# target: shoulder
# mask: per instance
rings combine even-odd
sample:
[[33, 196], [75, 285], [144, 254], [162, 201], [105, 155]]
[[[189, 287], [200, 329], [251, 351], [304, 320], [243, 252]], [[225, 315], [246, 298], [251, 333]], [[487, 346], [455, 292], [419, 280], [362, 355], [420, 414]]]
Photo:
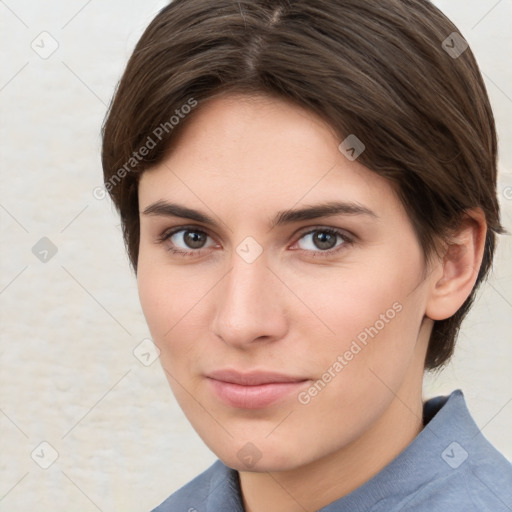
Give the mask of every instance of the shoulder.
[[168, 497], [165, 501], [155, 508], [152, 512], [169, 512], [175, 510], [182, 510], [185, 512], [194, 510], [194, 506], [206, 498], [210, 489], [212, 478], [216, 470], [215, 464]]
[[436, 440], [429, 448], [433, 448], [434, 457], [428, 457], [431, 467], [435, 468], [429, 480], [416, 490], [404, 509], [408, 511], [417, 510], [464, 512], [510, 512], [512, 508], [512, 464], [487, 440], [473, 420], [466, 406], [462, 393], [454, 392], [447, 407], [442, 407], [440, 413], [429, 425]]
[[174, 493], [151, 512], [173, 512], [178, 510], [185, 512], [194, 512], [205, 509], [205, 504], [213, 498], [221, 495], [228, 496], [234, 493], [236, 496], [236, 491], [238, 484], [237, 472], [227, 467], [220, 461], [216, 461], [212, 466]]
[[368, 495], [372, 496], [373, 503], [368, 509], [373, 512], [512, 512], [512, 465], [484, 436], [469, 412], [462, 393], [458, 389], [448, 397], [438, 397], [426, 402], [424, 409], [425, 427], [411, 444], [379, 474], [356, 491], [349, 505], [355, 504]]
[[499, 456], [485, 461], [479, 461], [467, 462], [465, 467], [427, 483], [406, 499], [407, 503], [403, 505], [403, 512], [416, 512], [425, 510], [431, 512], [444, 512], [448, 509], [452, 512], [510, 512], [512, 508], [512, 464]]
[[509, 512], [512, 508], [512, 463], [496, 450], [486, 439], [481, 436], [480, 443], [482, 449], [473, 451], [475, 455], [470, 461], [471, 453], [471, 445], [468, 453], [467, 466], [462, 474], [468, 495], [474, 505], [476, 510], [481, 511], [497, 512], [500, 511]]

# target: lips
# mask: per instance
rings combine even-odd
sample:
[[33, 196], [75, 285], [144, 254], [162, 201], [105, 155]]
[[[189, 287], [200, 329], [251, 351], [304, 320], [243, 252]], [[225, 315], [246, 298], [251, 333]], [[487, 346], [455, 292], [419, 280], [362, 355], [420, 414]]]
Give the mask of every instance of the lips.
[[276, 402], [282, 400], [299, 391], [309, 379], [281, 374], [280, 373], [260, 371], [256, 372], [244, 373], [232, 370], [222, 370], [209, 373], [206, 377], [209, 385], [216, 396], [228, 406], [245, 409], [258, 409], [267, 407]]

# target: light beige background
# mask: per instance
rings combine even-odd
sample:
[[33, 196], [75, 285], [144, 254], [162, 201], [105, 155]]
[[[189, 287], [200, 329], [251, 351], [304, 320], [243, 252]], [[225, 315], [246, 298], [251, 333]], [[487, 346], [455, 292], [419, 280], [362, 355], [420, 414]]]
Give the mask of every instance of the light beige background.
[[[34, 1], [0, 0], [0, 72], [1, 156], [0, 225], [2, 250], [0, 271], [1, 343], [0, 427], [0, 511], [48, 510], [58, 511], [147, 511], [215, 460], [184, 418], [171, 394], [158, 361], [145, 367], [132, 352], [149, 335], [138, 302], [136, 284], [122, 246], [119, 222], [108, 199], [96, 200], [92, 191], [102, 183], [99, 157], [101, 124], [109, 99], [133, 46], [148, 23], [165, 2], [113, 0]], [[463, 388], [474, 417], [486, 436], [512, 460], [512, 263], [511, 237], [503, 236], [500, 243], [494, 276], [482, 291], [474, 311], [464, 324], [455, 359], [442, 374], [426, 379], [426, 397]], [[512, 232], [512, 94], [511, 37], [512, 1], [446, 0], [436, 2], [454, 20], [478, 57], [494, 107], [501, 141], [500, 195], [504, 223]], [[42, 263], [31, 250], [42, 237], [48, 237], [59, 252]]]

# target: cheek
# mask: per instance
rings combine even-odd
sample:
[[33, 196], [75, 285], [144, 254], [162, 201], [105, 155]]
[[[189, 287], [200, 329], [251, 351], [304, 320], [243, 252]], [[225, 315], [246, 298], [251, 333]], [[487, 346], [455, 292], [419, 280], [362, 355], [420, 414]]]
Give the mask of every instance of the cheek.
[[314, 283], [296, 283], [295, 289], [303, 288], [303, 292], [313, 313], [330, 329], [332, 334], [342, 340], [349, 340], [361, 334], [360, 338], [364, 341], [365, 333], [374, 332], [375, 328], [380, 332], [386, 330], [389, 325], [394, 323], [399, 314], [408, 291], [411, 287], [401, 280], [392, 276], [381, 273], [373, 273], [368, 269], [341, 269], [332, 271], [325, 279], [316, 279]]
[[[140, 258], [138, 268], [137, 280], [139, 297], [145, 318], [154, 340], [157, 345], [160, 345], [166, 331], [172, 327], [173, 310], [176, 306], [176, 301], [171, 300], [172, 292], [166, 285], [165, 281], [161, 279], [159, 273], [156, 268], [146, 264], [144, 260]], [[162, 350], [162, 346], [158, 347]]]
[[[328, 370], [341, 357], [345, 378], [367, 381], [370, 366], [386, 375], [405, 371], [414, 351], [422, 314], [421, 290], [414, 290], [421, 278], [421, 266], [411, 265], [405, 273], [404, 266], [397, 264], [387, 266], [381, 257], [378, 267], [366, 266], [336, 269], [324, 277], [316, 278], [314, 285], [296, 282], [296, 289], [301, 289], [315, 315], [309, 317], [308, 327], [303, 322], [304, 338], [316, 339], [315, 346], [317, 369], [322, 372]], [[320, 325], [320, 320], [331, 332]], [[327, 334], [320, 336], [320, 331]]]
[[176, 272], [169, 268], [163, 270], [160, 266], [148, 264], [142, 257], [139, 261], [137, 278], [139, 297], [146, 321], [156, 344], [163, 353], [174, 345], [169, 342], [179, 328], [181, 323], [187, 319], [187, 312], [191, 312], [197, 301], [197, 287], [187, 286]]
[[213, 277], [185, 267], [175, 267], [168, 265], [157, 265], [152, 263], [154, 259], [141, 257], [139, 261], [137, 280], [139, 297], [143, 312], [154, 342], [159, 349], [161, 362], [165, 369], [182, 374], [193, 366], [197, 360], [194, 353], [200, 350], [202, 341], [205, 337], [205, 328], [208, 324], [208, 296], [215, 283]]

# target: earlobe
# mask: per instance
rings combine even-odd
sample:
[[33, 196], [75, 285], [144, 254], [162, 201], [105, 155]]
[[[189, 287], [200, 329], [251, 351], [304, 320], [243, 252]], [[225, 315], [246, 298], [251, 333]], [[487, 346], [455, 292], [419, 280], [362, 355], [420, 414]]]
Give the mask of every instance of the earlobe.
[[479, 208], [467, 211], [458, 229], [449, 240], [445, 249], [443, 260], [439, 264], [442, 270], [441, 277], [435, 277], [432, 281], [432, 287], [425, 314], [432, 320], [444, 320], [456, 313], [470, 294], [475, 284], [482, 261], [485, 245], [487, 227], [484, 212]]

